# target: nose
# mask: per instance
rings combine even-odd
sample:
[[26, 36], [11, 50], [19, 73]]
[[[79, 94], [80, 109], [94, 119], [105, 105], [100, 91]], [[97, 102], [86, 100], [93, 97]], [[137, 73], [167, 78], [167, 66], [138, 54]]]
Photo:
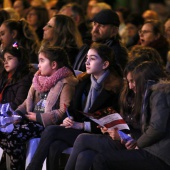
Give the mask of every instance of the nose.
[[86, 60], [85, 64], [88, 65], [89, 65], [89, 59], [86, 59]]
[[94, 32], [99, 29], [99, 24], [97, 23], [96, 22], [94, 26], [93, 24], [92, 32]]
[[133, 90], [134, 88], [134, 83], [133, 82], [129, 82], [129, 89]]
[[43, 30], [46, 30], [46, 24], [43, 28]]

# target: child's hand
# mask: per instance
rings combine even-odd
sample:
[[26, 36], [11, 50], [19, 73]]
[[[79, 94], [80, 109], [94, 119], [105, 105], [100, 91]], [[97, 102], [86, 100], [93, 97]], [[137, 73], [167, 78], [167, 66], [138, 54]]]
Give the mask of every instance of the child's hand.
[[71, 127], [73, 124], [73, 120], [68, 117], [64, 119], [62, 124], [60, 124], [60, 126], [69, 127]]
[[96, 127], [99, 128], [100, 128], [102, 133], [104, 134], [108, 132], [106, 131], [109, 130], [105, 127], [99, 126]]
[[129, 150], [134, 149], [136, 148], [137, 144], [136, 140], [132, 139], [130, 140], [129, 141], [125, 143], [125, 147]]
[[64, 126], [66, 128], [81, 129], [83, 129], [84, 126], [83, 123], [73, 121], [73, 120], [68, 117], [64, 119], [62, 124], [60, 124], [60, 126]]
[[36, 121], [36, 113], [32, 112], [28, 112], [26, 116], [28, 120], [32, 121]]
[[116, 129], [112, 129], [114, 130], [110, 130], [106, 131], [108, 132], [110, 137], [114, 140], [120, 140], [120, 137]]

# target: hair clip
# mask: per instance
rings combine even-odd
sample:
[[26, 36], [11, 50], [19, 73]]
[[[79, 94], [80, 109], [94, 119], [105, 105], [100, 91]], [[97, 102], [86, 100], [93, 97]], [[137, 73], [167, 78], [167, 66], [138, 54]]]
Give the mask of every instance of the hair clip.
[[12, 46], [13, 47], [17, 49], [18, 51], [19, 47], [17, 42], [14, 42]]

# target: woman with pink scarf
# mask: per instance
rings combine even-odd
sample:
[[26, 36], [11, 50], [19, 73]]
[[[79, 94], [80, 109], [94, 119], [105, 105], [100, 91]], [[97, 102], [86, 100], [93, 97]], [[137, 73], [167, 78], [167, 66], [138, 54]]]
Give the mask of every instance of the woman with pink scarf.
[[39, 51], [39, 62], [38, 67], [39, 69], [34, 76], [33, 81], [27, 96], [26, 100], [14, 111], [22, 117], [22, 121], [16, 124], [13, 131], [7, 136], [8, 141], [4, 141], [6, 144], [6, 148], [7, 152], [10, 157], [11, 161], [11, 170], [20, 170], [24, 157], [24, 148], [25, 142], [31, 138], [35, 137], [39, 137], [44, 128], [49, 125], [60, 124], [65, 117], [65, 113], [68, 106], [69, 106], [75, 91], [75, 86], [77, 85], [78, 81], [74, 74], [74, 72], [69, 64], [68, 57], [66, 53], [62, 48], [58, 47], [45, 47]]

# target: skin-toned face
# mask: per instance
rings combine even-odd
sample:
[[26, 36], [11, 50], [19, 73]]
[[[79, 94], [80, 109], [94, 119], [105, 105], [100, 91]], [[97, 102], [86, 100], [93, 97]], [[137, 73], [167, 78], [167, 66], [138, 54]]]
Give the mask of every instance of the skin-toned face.
[[165, 34], [166, 38], [170, 40], [170, 19], [166, 21], [164, 25], [165, 29]]
[[138, 32], [138, 28], [134, 25], [130, 23], [127, 23], [126, 25], [127, 35], [128, 37], [132, 37], [136, 35]]
[[55, 61], [51, 62], [50, 61], [48, 58], [47, 59], [44, 53], [40, 53], [39, 56], [39, 62], [38, 66], [39, 70], [41, 73], [41, 75], [46, 76], [51, 76], [57, 69], [57, 63]]
[[158, 39], [160, 35], [156, 35], [154, 34], [152, 25], [149, 23], [147, 23], [143, 25], [139, 33], [141, 45], [143, 46], [147, 46], [151, 43]]
[[92, 36], [92, 40], [95, 42], [101, 42], [106, 40], [116, 35], [117, 33], [115, 27], [111, 25], [103, 25], [96, 22], [93, 22], [93, 27], [91, 32]]
[[28, 22], [30, 25], [30, 26], [35, 27], [37, 26], [38, 18], [38, 17], [35, 10], [30, 10], [32, 11], [28, 11], [30, 12], [28, 13], [26, 18]]
[[24, 13], [24, 8], [23, 4], [21, 0], [18, 0], [14, 2], [13, 8], [14, 8], [16, 12], [19, 12], [17, 13], [21, 16], [19, 17], [22, 17]]
[[11, 43], [13, 43], [16, 36], [16, 31], [9, 32], [11, 31], [4, 25], [6, 24], [2, 24], [0, 27], [0, 34], [1, 48], [3, 49], [11, 45], [13, 44]]
[[133, 79], [132, 74], [130, 71], [127, 75], [127, 79], [129, 87], [129, 89], [133, 90], [134, 93], [136, 93], [136, 88], [135, 83]]
[[55, 26], [55, 17], [52, 17], [43, 29], [44, 30], [43, 39], [48, 41], [52, 41], [54, 36]]
[[87, 54], [86, 65], [86, 72], [89, 74], [91, 74], [97, 79], [104, 73], [105, 69], [109, 66], [109, 62], [107, 61], [103, 61], [102, 59], [94, 49], [90, 49]]
[[5, 70], [9, 73], [12, 73], [13, 74], [17, 68], [19, 64], [18, 58], [16, 57], [15, 57], [9, 53], [5, 53], [4, 56], [4, 66]]

